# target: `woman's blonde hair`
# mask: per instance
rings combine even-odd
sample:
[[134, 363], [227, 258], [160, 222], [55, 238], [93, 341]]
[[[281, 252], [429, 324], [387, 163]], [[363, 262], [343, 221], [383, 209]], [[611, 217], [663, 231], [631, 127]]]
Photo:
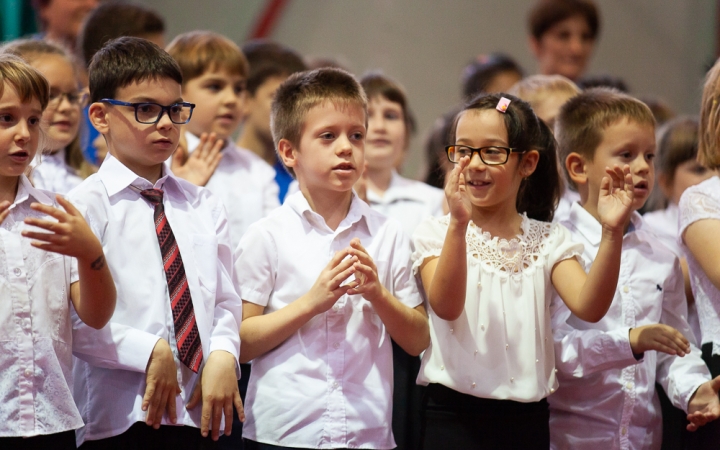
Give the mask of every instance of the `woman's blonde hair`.
[[700, 122], [698, 136], [698, 162], [704, 166], [713, 169], [720, 168], [720, 153], [718, 147], [718, 139], [720, 139], [720, 107], [719, 103], [720, 93], [720, 58], [710, 70], [707, 75], [703, 90], [700, 114]]

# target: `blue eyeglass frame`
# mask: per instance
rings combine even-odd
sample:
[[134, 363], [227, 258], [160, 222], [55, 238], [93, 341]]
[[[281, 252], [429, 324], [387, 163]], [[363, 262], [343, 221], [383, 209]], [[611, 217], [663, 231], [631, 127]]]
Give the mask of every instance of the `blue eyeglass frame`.
[[[118, 106], [124, 106], [133, 107], [135, 112], [135, 118], [138, 123], [145, 124], [157, 124], [165, 112], [166, 112], [172, 123], [177, 124], [187, 124], [191, 118], [196, 104], [185, 102], [179, 102], [166, 106], [164, 106], [154, 102], [127, 102], [114, 99], [104, 98], [100, 100], [100, 102]], [[138, 107], [142, 105], [155, 105], [160, 107], [161, 109], [155, 121], [149, 122], [145, 122], [138, 119]], [[170, 108], [177, 105], [180, 105], [184, 107], [190, 107], [190, 112], [187, 120], [180, 122], [176, 122], [172, 117], [170, 113]]]

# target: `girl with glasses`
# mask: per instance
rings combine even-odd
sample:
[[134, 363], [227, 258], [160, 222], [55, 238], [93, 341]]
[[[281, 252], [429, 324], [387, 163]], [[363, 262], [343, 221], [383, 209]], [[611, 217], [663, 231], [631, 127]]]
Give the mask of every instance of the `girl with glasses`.
[[450, 144], [446, 149], [449, 161], [456, 166], [448, 176], [445, 191], [451, 213], [441, 218], [430, 218], [419, 225], [414, 234], [413, 270], [420, 275], [429, 303], [431, 345], [424, 353], [417, 383], [427, 386], [422, 406], [422, 448], [541, 449], [549, 448], [548, 407], [546, 399], [557, 387], [549, 305], [555, 289], [571, 310], [588, 322], [600, 321], [611, 304], [618, 278], [623, 224], [631, 211], [633, 188], [627, 168], [608, 169], [598, 207], [606, 231], [597, 260], [587, 275], [579, 262], [582, 245], [571, 242], [567, 228], [551, 222], [560, 191], [555, 139], [547, 126], [537, 118], [528, 104], [507, 94], [477, 96], [455, 117]]
[[47, 80], [50, 86], [48, 106], [45, 110], [42, 119], [43, 138], [40, 147], [43, 151], [34, 165], [31, 176], [33, 184], [38, 188], [62, 194], [66, 194], [94, 171], [93, 167], [83, 159], [80, 144], [80, 133], [81, 111], [85, 105], [87, 96], [85, 92], [80, 90], [77, 70], [68, 51], [55, 44], [38, 40], [17, 40], [6, 45], [3, 50], [21, 57], [41, 73]]

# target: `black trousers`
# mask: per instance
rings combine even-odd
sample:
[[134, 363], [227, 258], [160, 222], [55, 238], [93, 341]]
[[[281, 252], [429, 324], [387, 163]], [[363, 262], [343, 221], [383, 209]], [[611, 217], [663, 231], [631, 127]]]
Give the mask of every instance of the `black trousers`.
[[74, 429], [64, 432], [46, 435], [33, 436], [28, 438], [14, 437], [6, 437], [0, 438], [0, 449], [5, 450], [43, 450], [47, 449], [58, 450], [69, 450], [76, 449], [75, 433]]
[[[305, 450], [307, 449], [290, 447], [277, 446], [269, 444], [261, 443], [255, 441], [245, 440], [244, 447], [247, 450]], [[333, 449], [336, 450], [348, 450], [346, 449]]]
[[545, 399], [534, 403], [523, 403], [506, 400], [485, 399], [463, 394], [439, 384], [431, 384], [426, 389], [423, 401], [422, 416], [421, 448], [425, 450], [448, 449], [477, 450], [488, 449], [548, 450], [549, 446], [549, 413], [548, 404]]
[[85, 450], [164, 450], [168, 449], [177, 450], [213, 450], [217, 448], [216, 442], [211, 439], [210, 434], [206, 438], [202, 437], [200, 429], [186, 426], [173, 426], [163, 425], [157, 430], [147, 425], [143, 422], [136, 422], [125, 432], [119, 435], [104, 439], [89, 441], [85, 441], [79, 448]]

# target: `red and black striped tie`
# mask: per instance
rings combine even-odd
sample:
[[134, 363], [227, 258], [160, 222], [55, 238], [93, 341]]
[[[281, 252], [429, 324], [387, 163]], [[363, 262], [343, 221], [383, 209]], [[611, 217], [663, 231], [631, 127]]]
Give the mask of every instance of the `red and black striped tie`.
[[164, 212], [163, 199], [163, 191], [159, 189], [146, 189], [139, 193], [154, 206], [154, 222], [160, 248], [169, 291], [174, 323], [175, 336], [180, 359], [188, 368], [197, 373], [203, 358], [201, 342], [195, 316], [190, 292], [180, 251], [169, 223]]

